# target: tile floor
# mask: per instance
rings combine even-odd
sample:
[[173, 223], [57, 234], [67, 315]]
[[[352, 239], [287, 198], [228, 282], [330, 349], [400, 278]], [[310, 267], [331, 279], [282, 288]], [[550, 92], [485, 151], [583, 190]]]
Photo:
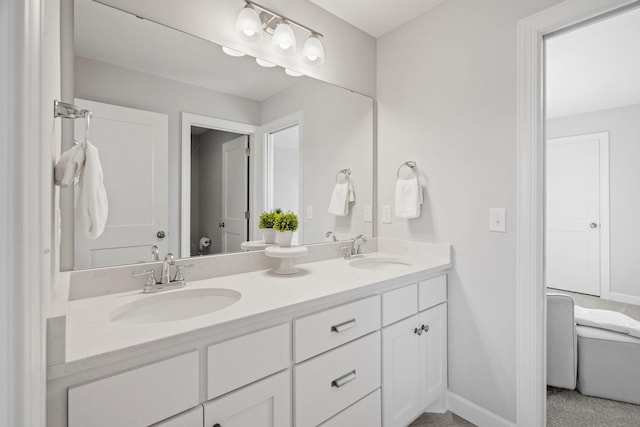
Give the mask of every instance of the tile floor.
[[444, 414], [426, 413], [421, 416], [410, 425], [410, 427], [458, 427], [456, 426], [465, 427], [475, 427], [475, 425], [456, 415], [448, 411]]

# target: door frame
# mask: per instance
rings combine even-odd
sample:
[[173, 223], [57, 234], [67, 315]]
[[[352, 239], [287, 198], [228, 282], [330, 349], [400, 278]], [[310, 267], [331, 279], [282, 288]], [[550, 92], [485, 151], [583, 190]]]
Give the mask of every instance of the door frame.
[[[190, 258], [190, 219], [191, 187], [191, 127], [196, 126], [211, 129], [237, 133], [238, 134], [248, 135], [250, 147], [255, 138], [258, 128], [254, 125], [189, 113], [181, 112], [181, 157], [180, 208], [180, 258]], [[254, 199], [254, 186], [249, 185], [249, 193], [250, 209], [255, 206]], [[250, 175], [255, 169], [255, 156], [251, 155], [249, 158], [249, 167]], [[249, 227], [249, 238], [251, 238], [251, 233], [252, 227]], [[249, 176], [250, 183], [254, 180]]]
[[568, 143], [583, 139], [587, 137], [599, 140], [599, 219], [600, 247], [599, 255], [600, 271], [599, 275], [600, 289], [600, 298], [610, 300], [610, 194], [609, 148], [609, 131], [565, 136], [545, 139], [546, 145], [551, 141], [556, 141], [559, 143]]
[[544, 72], [543, 37], [547, 35], [635, 3], [638, 0], [568, 0], [518, 21], [517, 29], [517, 241], [516, 292], [516, 317], [517, 327], [516, 356], [517, 375], [516, 388], [516, 420], [518, 426], [543, 426], [546, 422], [546, 302], [543, 275], [544, 226], [543, 222], [544, 206], [544, 118], [543, 78]]
[[[255, 144], [256, 167], [254, 177], [255, 188], [260, 190], [260, 194], [256, 194], [256, 201], [263, 211], [267, 209], [267, 180], [264, 179], [267, 168], [267, 162], [266, 147], [268, 140], [270, 134], [289, 127], [298, 125], [299, 143], [299, 157], [300, 165], [303, 165], [304, 151], [304, 115], [303, 111], [298, 111], [274, 120], [261, 126], [258, 132], [260, 136], [259, 142]], [[298, 211], [299, 219], [298, 240], [299, 244], [303, 244], [304, 228], [304, 215], [303, 211], [304, 191], [304, 178], [302, 172], [299, 178], [299, 190]], [[253, 225], [255, 235], [259, 235], [260, 231], [257, 222]]]

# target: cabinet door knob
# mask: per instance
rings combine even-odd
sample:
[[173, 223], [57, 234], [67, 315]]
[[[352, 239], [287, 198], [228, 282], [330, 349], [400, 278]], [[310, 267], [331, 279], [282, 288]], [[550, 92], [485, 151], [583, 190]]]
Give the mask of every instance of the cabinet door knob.
[[423, 331], [423, 329], [421, 326], [420, 328], [416, 328], [414, 329], [414, 333], [418, 335], [421, 335]]
[[354, 370], [332, 381], [331, 384], [332, 387], [339, 388], [343, 386], [356, 379], [356, 371], [354, 368]]
[[331, 326], [331, 332], [334, 332], [339, 333], [352, 328], [356, 326], [356, 319], [354, 318], [342, 323], [335, 325]]
[[422, 325], [422, 329], [424, 332], [428, 332], [429, 330], [429, 325]]
[[213, 427], [220, 427], [222, 426], [218, 423], [217, 423], [212, 426]]

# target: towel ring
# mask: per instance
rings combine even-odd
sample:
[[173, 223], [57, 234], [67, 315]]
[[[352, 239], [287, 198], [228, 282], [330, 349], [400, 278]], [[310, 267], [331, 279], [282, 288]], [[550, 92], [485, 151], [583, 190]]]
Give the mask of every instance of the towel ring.
[[399, 176], [400, 172], [403, 167], [409, 167], [411, 170], [416, 176], [417, 177], [418, 175], [416, 169], [417, 164], [416, 163], [415, 161], [406, 161], [400, 165], [397, 171], [397, 178], [401, 177]]
[[336, 183], [339, 183], [339, 177], [341, 174], [345, 175], [346, 179], [349, 180], [351, 172], [352, 171], [348, 168], [347, 168], [340, 170], [336, 175]]

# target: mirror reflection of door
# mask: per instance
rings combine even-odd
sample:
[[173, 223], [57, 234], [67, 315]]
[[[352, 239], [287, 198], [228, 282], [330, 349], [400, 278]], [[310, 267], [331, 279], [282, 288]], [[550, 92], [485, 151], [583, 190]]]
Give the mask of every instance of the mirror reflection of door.
[[192, 256], [209, 254], [235, 252], [240, 251], [240, 243], [248, 239], [248, 220], [245, 214], [248, 210], [249, 201], [248, 158], [249, 136], [220, 130], [191, 126], [191, 198], [190, 221], [190, 251]]
[[[265, 157], [266, 210], [280, 209], [284, 211], [292, 211], [300, 217], [300, 149], [299, 124], [293, 125], [266, 133]], [[300, 220], [298, 233], [294, 234], [294, 244], [301, 240], [302, 229]]]

